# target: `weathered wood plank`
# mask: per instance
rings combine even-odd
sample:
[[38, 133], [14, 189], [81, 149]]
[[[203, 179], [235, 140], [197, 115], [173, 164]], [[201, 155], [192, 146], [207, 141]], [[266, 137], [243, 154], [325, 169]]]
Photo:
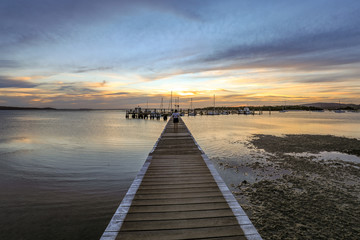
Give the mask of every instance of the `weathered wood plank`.
[[[177, 181], [181, 181], [185, 178], [175, 176], [173, 177], [161, 176], [161, 177], [157, 175], [153, 176], [148, 175], [150, 176], [144, 176], [143, 182], [148, 181], [172, 181], [170, 180]], [[213, 179], [210, 177], [212, 176], [207, 174], [205, 175], [200, 176], [198, 175], [188, 175], [186, 179], [191, 180], [196, 180]]]
[[217, 190], [214, 191], [202, 192], [195, 193], [197, 192], [187, 193], [170, 193], [164, 194], [166, 193], [159, 195], [161, 194], [139, 194], [141, 193], [136, 194], [135, 198], [133, 199], [170, 199], [174, 198], [176, 199], [180, 198], [199, 197], [210, 197], [223, 196], [221, 192]]
[[230, 226], [213, 227], [205, 228], [193, 228], [177, 229], [156, 231], [123, 231], [119, 234], [117, 239], [121, 240], [122, 239], [126, 240], [129, 239], [140, 239], [159, 240], [186, 239], [207, 238], [216, 237], [220, 238], [230, 236], [228, 237], [238, 236], [238, 239], [245, 239], [247, 238], [242, 238], [244, 235], [237, 223], [236, 225]]
[[153, 189], [177, 189], [190, 188], [207, 187], [217, 187], [216, 183], [215, 182], [212, 182], [208, 183], [200, 183], [184, 184], [168, 185], [142, 185], [139, 187], [139, 191], [141, 191], [143, 189], [148, 189], [146, 190]]
[[226, 202], [219, 202], [217, 203], [208, 203], [188, 204], [183, 204], [163, 205], [158, 205], [140, 206], [132, 205], [130, 211], [128, 212], [135, 212], [139, 213], [140, 212], [146, 213], [151, 212], [174, 212], [176, 215], [176, 212], [183, 211], [189, 211], [208, 210], [223, 209], [229, 206]]
[[155, 205], [161, 205], [166, 206], [164, 205], [184, 204], [188, 204], [209, 203], [219, 203], [224, 202], [224, 197], [222, 196], [215, 196], [211, 197], [195, 197], [181, 198], [161, 199], [134, 199], [132, 203], [134, 206]]
[[[174, 172], [170, 172], [166, 174], [159, 174], [161, 173], [156, 174], [156, 173], [151, 174], [147, 174], [146, 177], [164, 177], [169, 178], [174, 177], [178, 175], [175, 171], [175, 174]], [[199, 174], [191, 173], [187, 173], [185, 174], [186, 173], [182, 174], [186, 177], [194, 177], [199, 176]], [[202, 173], [207, 175], [211, 173]], [[209, 176], [211, 176], [210, 174]]]
[[[212, 183], [211, 179], [207, 178], [203, 179], [180, 179], [182, 180], [176, 179], [169, 179], [171, 180], [166, 179], [161, 181], [157, 180], [150, 180], [148, 179], [143, 181], [142, 186], [147, 186], [147, 185], [151, 186], [158, 185], [169, 185], [173, 186], [175, 185], [194, 184]], [[181, 183], [178, 182], [181, 181]]]
[[209, 187], [185, 188], [178, 188], [174, 189], [170, 188], [164, 189], [142, 189], [141, 192], [136, 193], [139, 194], [156, 194], [179, 193], [183, 193], [206, 192], [219, 190], [220, 189], [216, 186], [212, 186], [214, 187]]
[[208, 218], [186, 219], [166, 220], [148, 221], [144, 220], [138, 221], [126, 221], [122, 227], [122, 231], [135, 231], [156, 230], [160, 230], [183, 229], [187, 229], [208, 227], [231, 226], [237, 225], [237, 219], [233, 216], [229, 216], [225, 217], [216, 217]]
[[203, 210], [191, 211], [186, 211], [176, 212], [157, 212], [144, 214], [142, 213], [128, 213], [127, 218], [128, 221], [150, 220], [168, 220], [189, 219], [207, 218], [218, 217], [229, 217], [233, 216], [233, 212], [227, 207], [222, 209]]

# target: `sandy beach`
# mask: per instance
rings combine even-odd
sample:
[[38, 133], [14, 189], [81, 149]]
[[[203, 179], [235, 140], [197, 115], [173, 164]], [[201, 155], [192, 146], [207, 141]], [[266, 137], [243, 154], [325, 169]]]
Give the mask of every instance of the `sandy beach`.
[[251, 153], [251, 160], [232, 162], [224, 162], [217, 160], [220, 167], [234, 172], [239, 175], [239, 179], [243, 179], [240, 175], [246, 176], [251, 175], [253, 180], [241, 180], [231, 183], [232, 190], [258, 230], [264, 239], [359, 239], [360, 233], [359, 219], [360, 213], [360, 141], [356, 139], [326, 135], [290, 135], [278, 136], [257, 134], [251, 136], [245, 144]]

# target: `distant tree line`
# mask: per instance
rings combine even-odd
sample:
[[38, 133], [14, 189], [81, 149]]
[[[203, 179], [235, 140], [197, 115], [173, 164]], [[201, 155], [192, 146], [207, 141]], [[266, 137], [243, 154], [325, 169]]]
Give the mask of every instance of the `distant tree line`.
[[[236, 110], [243, 109], [246, 107], [253, 111], [271, 111], [290, 110], [296, 110], [309, 111], [324, 110], [321, 108], [312, 106], [294, 105], [290, 105], [286, 106], [248, 106], [228, 107], [224, 107], [226, 106], [219, 107], [215, 107], [215, 110]], [[206, 107], [204, 108], [196, 108], [196, 110], [214, 110], [214, 107]]]

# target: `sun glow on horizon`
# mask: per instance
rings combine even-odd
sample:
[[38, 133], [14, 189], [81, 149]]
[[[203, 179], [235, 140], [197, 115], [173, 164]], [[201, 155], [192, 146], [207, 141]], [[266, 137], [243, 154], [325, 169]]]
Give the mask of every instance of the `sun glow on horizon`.
[[[170, 99], [171, 92], [187, 104], [192, 99], [202, 106], [212, 105], [212, 98], [215, 93], [218, 105], [277, 105], [285, 100], [297, 104], [320, 102], [338, 102], [360, 104], [360, 50], [359, 46], [360, 36], [356, 31], [360, 23], [360, 18], [355, 14], [360, 8], [360, 3], [347, 4], [342, 1], [332, 1], [326, 5], [304, 0], [296, 5], [288, 2], [275, 2], [270, 5], [264, 1], [256, 2], [229, 1], [219, 4], [215, 0], [202, 4], [184, 1], [158, 1], [154, 4], [149, 4], [144, 1], [116, 1], [106, 4], [100, 1], [73, 5], [69, 0], [53, 1], [45, 5], [38, 1], [32, 2], [30, 7], [26, 4], [19, 4], [17, 0], [4, 0], [4, 14], [0, 14], [0, 28], [4, 29], [0, 43], [0, 104], [11, 106], [78, 108], [126, 108], [149, 102], [155, 106], [163, 99]], [[38, 9], [44, 10], [39, 14]]]

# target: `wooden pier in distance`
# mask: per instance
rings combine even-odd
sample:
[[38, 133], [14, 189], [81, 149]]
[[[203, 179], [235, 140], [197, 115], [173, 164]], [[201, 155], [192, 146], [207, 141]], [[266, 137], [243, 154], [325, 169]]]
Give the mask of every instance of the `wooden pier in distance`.
[[127, 239], [253, 239], [262, 239], [255, 228], [206, 155], [200, 148], [182, 120], [175, 127], [170, 119], [147, 159], [112, 218], [100, 240]]

